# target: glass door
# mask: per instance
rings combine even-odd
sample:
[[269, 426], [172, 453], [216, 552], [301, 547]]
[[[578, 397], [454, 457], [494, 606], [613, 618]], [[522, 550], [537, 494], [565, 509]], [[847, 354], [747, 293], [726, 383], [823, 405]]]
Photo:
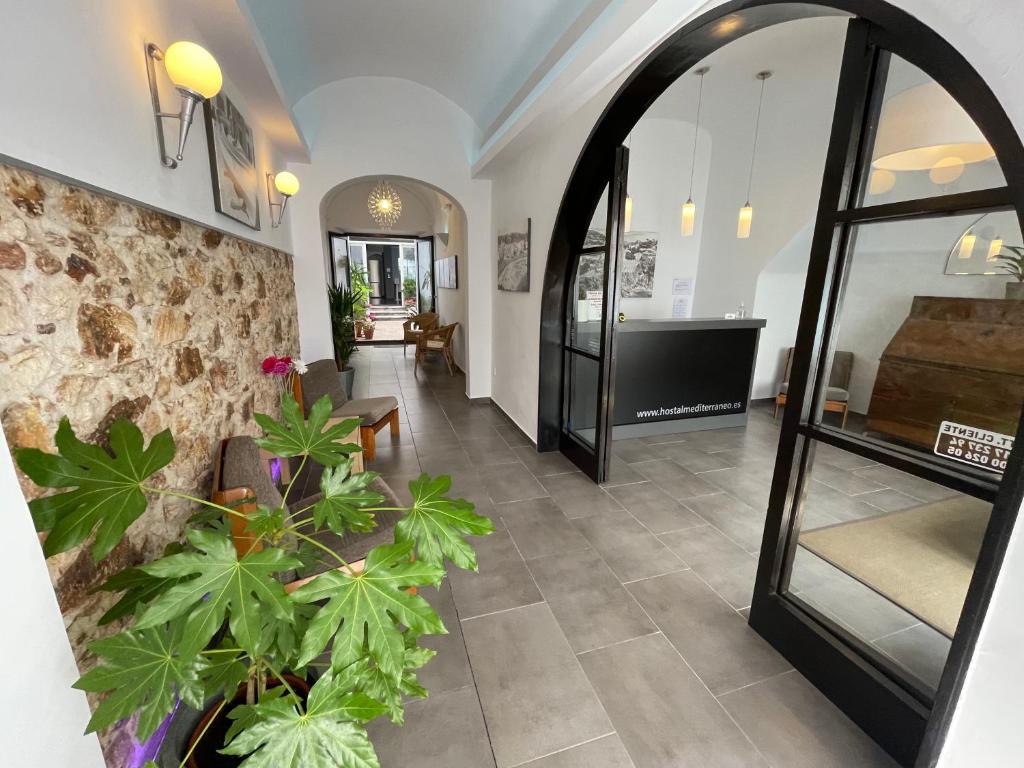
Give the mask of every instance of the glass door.
[[915, 762], [934, 708], [950, 698], [952, 657], [964, 658], [957, 630], [976, 619], [976, 566], [1003, 522], [1019, 505], [1011, 461], [1024, 403], [1024, 307], [1001, 268], [1024, 245], [1019, 216], [993, 150], [974, 121], [938, 82], [898, 53], [866, 22], [854, 20], [848, 32], [835, 112], [751, 613], [750, 623], [904, 766]]
[[416, 244], [417, 282], [418, 312], [435, 311], [434, 298], [433, 237], [417, 238]]
[[612, 400], [614, 385], [614, 323], [617, 311], [618, 281], [622, 257], [628, 149], [620, 146], [609, 169], [607, 187], [594, 213], [594, 221], [583, 238], [576, 259], [575, 277], [568, 289], [574, 298], [567, 303], [566, 335], [563, 341], [563, 386], [561, 451], [597, 483], [605, 480], [610, 459]]

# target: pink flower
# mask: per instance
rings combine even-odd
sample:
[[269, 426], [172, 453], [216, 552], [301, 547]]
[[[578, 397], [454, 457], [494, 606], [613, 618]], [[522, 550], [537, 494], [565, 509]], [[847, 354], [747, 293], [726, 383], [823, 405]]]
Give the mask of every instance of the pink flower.
[[274, 367], [277, 362], [277, 358], [272, 355], [264, 359], [262, 363], [262, 372], [269, 375], [273, 373]]
[[272, 355], [264, 359], [261, 366], [264, 374], [276, 376], [285, 376], [291, 371], [292, 365], [292, 360], [291, 356], [279, 357]]

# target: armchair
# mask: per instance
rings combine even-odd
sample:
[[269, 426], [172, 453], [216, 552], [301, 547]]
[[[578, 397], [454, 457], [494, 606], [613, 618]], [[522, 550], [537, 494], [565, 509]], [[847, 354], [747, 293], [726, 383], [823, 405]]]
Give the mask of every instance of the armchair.
[[424, 360], [429, 352], [437, 352], [441, 354], [447, 364], [450, 375], [454, 376], [456, 365], [452, 345], [454, 334], [459, 323], [453, 323], [433, 330], [422, 332], [417, 340], [414, 373], [418, 369], [418, 365]]
[[[854, 358], [853, 352], [843, 351], [835, 351], [833, 358], [832, 368], [826, 392], [825, 411], [842, 414], [842, 427], [845, 428], [848, 414], [849, 388]], [[786, 405], [790, 377], [792, 366], [794, 349], [790, 347], [787, 352], [787, 360], [784, 380], [780, 386], [775, 402], [774, 419], [778, 416], [779, 408]]]
[[413, 316], [403, 322], [403, 355], [405, 355], [407, 350], [407, 345], [411, 343], [415, 345], [420, 336], [423, 332], [432, 330], [437, 327], [439, 320], [438, 314], [433, 312], [425, 312]]

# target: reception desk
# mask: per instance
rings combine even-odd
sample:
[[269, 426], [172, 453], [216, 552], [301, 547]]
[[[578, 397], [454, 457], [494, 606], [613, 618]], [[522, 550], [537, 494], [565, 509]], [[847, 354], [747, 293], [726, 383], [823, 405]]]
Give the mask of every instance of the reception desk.
[[[613, 439], [619, 439], [739, 426], [746, 423], [760, 331], [767, 324], [764, 319], [731, 319], [709, 318], [681, 320], [628, 320], [617, 324], [615, 379], [613, 414]], [[592, 376], [587, 374], [588, 368], [580, 367], [571, 383], [576, 413], [585, 418], [597, 410], [592, 393], [596, 393], [596, 365]], [[594, 426], [577, 420], [574, 430], [585, 435]], [[582, 341], [590, 330], [581, 326], [578, 338]]]

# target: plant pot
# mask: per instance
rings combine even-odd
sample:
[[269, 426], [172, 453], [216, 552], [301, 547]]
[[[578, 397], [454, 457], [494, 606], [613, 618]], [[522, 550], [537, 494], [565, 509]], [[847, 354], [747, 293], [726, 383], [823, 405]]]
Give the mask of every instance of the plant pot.
[[1024, 282], [1016, 281], [1011, 282], [1007, 282], [1005, 289], [1005, 299], [1012, 300], [1024, 301]]
[[348, 398], [351, 400], [353, 395], [354, 375], [354, 368], [347, 366], [340, 371], [340, 376], [342, 384]]
[[364, 338], [368, 340], [372, 340], [374, 335], [374, 329], [370, 327], [364, 327], [363, 332]]
[[364, 329], [363, 325], [361, 321], [357, 320], [354, 324], [356, 338], [361, 338], [363, 335]]
[[[218, 750], [224, 747], [224, 738], [231, 723], [228, 714], [234, 707], [245, 703], [246, 688], [243, 684], [238, 689], [232, 701], [218, 712], [218, 707], [223, 699], [214, 700], [199, 721], [189, 739], [186, 750], [198, 741], [186, 765], [190, 768], [237, 768], [246, 758], [219, 754]], [[285, 677], [292, 688], [303, 698], [308, 694], [310, 686], [305, 680], [286, 674]], [[277, 680], [270, 679], [267, 687], [276, 687]]]

